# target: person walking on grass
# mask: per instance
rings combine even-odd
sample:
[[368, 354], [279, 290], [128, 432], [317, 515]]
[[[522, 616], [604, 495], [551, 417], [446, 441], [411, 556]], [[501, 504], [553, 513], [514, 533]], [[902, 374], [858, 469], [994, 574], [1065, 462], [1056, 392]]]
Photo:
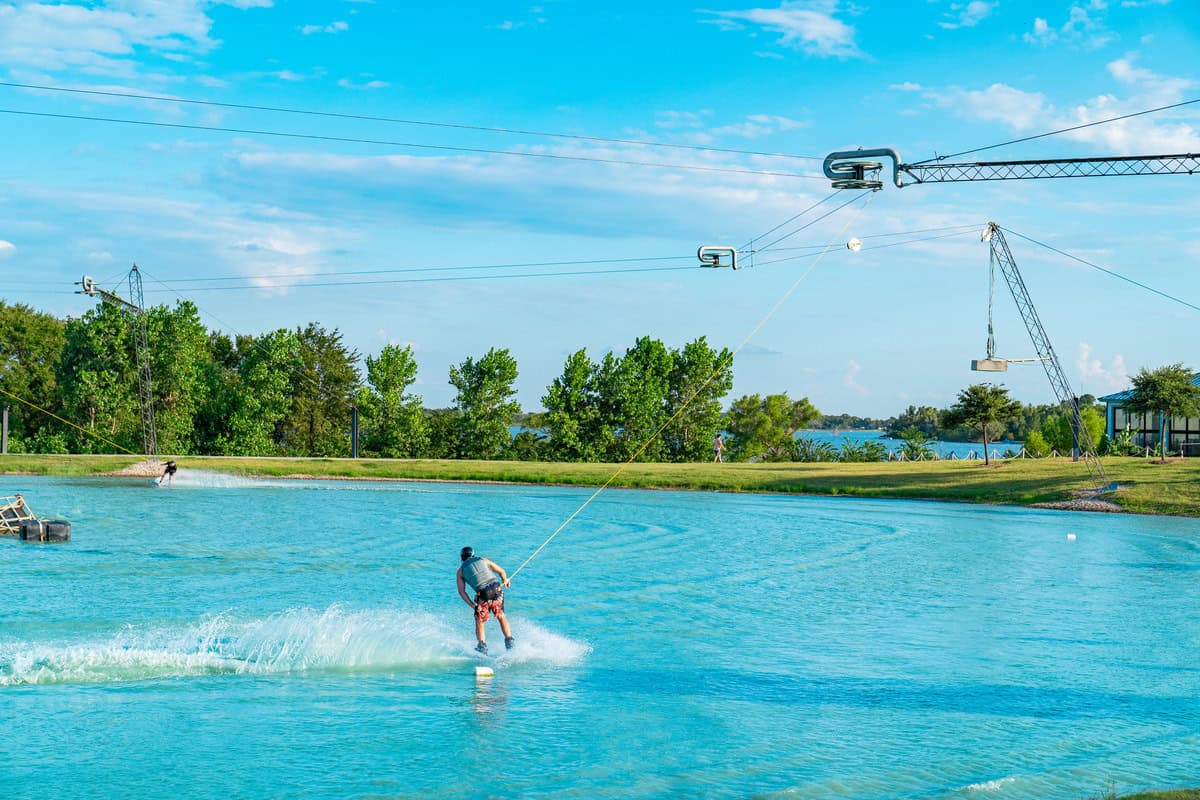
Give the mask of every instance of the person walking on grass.
[[[515, 640], [504, 612], [504, 589], [510, 585], [506, 572], [496, 563], [486, 558], [475, 555], [473, 549], [468, 546], [461, 549], [462, 564], [456, 574], [458, 593], [467, 604], [472, 606], [474, 610], [477, 643], [476, 650], [485, 656], [488, 651], [485, 630], [485, 624], [490, 615], [494, 614], [505, 638], [505, 649], [513, 649]], [[475, 591], [474, 600], [469, 596], [466, 590], [468, 585]]]
[[712, 463], [723, 463], [723, 452], [725, 445], [722, 435], [718, 432], [714, 440], [713, 445], [714, 458]]

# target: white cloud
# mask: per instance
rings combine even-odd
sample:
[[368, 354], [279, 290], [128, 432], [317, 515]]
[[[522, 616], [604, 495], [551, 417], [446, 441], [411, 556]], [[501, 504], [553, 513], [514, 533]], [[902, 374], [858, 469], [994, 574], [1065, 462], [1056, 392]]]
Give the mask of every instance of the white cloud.
[[846, 58], [863, 56], [855, 42], [855, 29], [835, 16], [841, 12], [839, 0], [786, 0], [777, 8], [759, 8], [723, 11], [701, 11], [716, 18], [706, 21], [727, 30], [742, 30], [745, 22], [780, 35], [778, 44], [813, 56]]
[[914, 82], [906, 81], [902, 83], [894, 84], [889, 85], [888, 89], [895, 91], [920, 91], [922, 87], [920, 84]]
[[996, 83], [983, 90], [968, 90], [952, 89], [946, 92], [933, 93], [933, 99], [943, 104], [950, 104], [962, 115], [977, 119], [1003, 122], [1016, 131], [1027, 131], [1042, 124], [1049, 110], [1045, 96], [1038, 92], [1027, 92], [1004, 84]]
[[759, 138], [779, 132], [793, 130], [808, 127], [811, 123], [776, 115], [755, 114], [746, 116], [744, 121], [716, 127], [709, 132], [714, 135], [730, 135], [745, 138]]
[[16, 250], [15, 245], [10, 242], [4, 240], [0, 240], [0, 260], [10, 257]]
[[[1136, 53], [1108, 63], [1110, 75], [1130, 90], [1130, 94], [1122, 98], [1110, 93], [1097, 96], [1069, 107], [1057, 108], [1040, 92], [1028, 92], [1003, 84], [995, 84], [983, 90], [965, 90], [954, 88], [929, 92], [928, 98], [939, 105], [951, 107], [964, 117], [999, 122], [1018, 134], [1071, 128], [1180, 102], [1200, 85], [1198, 81], [1162, 75], [1136, 65]], [[1061, 138], [1093, 145], [1112, 154], [1133, 154], [1151, 152], [1196, 152], [1200, 146], [1200, 114], [1188, 107], [1158, 114], [1134, 117], [1063, 133]]]
[[306, 36], [318, 33], [337, 33], [347, 31], [349, 27], [348, 23], [344, 21], [336, 21], [326, 25], [304, 25], [299, 28], [302, 34]]
[[[671, 231], [673, 235], [744, 239], [762, 226], [764, 217], [789, 218], [798, 204], [815, 201], [820, 184], [770, 176], [662, 170], [651, 172], [638, 166], [460, 155], [432, 156], [388, 155], [359, 157], [305, 152], [265, 152], [256, 149], [233, 156], [210, 180], [211, 188], [233, 199], [260, 202], [265, 195], [299, 213], [341, 218], [351, 225], [406, 221], [450, 229], [552, 230], [587, 235], [628, 235], [632, 232]], [[645, 151], [635, 146], [601, 146], [573, 143], [539, 148], [542, 152], [566, 156], [645, 160]], [[751, 158], [738, 162], [716, 153], [694, 152], [680, 162], [706, 166], [773, 166], [769, 159]]]
[[[0, 62], [8, 67], [21, 66], [56, 72], [70, 70], [79, 72], [130, 75], [137, 73], [138, 49], [146, 49], [163, 56], [206, 53], [219, 44], [209, 36], [213, 22], [206, 12], [213, 4], [204, 0], [177, 0], [168, 3], [151, 0], [116, 0], [88, 5], [53, 4], [19, 0], [15, 2], [0, 2]], [[261, 7], [271, 3], [242, 0], [230, 3], [240, 8]]]
[[850, 358], [846, 372], [842, 378], [842, 382], [845, 387], [861, 395], [865, 395], [869, 393], [866, 387], [857, 382], [857, 377], [862, 369], [860, 364], [854, 360]]
[[1105, 368], [1100, 359], [1092, 357], [1092, 349], [1089, 344], [1080, 342], [1077, 365], [1081, 378], [1085, 381], [1089, 379], [1097, 379], [1103, 386], [1105, 391], [1122, 389], [1129, 385], [1128, 369], [1122, 354], [1116, 354], [1110, 361], [1109, 367]]
[[1104, 21], [1104, 13], [1107, 9], [1107, 3], [1102, 0], [1092, 0], [1086, 5], [1073, 5], [1069, 10], [1067, 20], [1058, 28], [1052, 27], [1047, 19], [1039, 17], [1035, 18], [1032, 31], [1024, 33], [1023, 40], [1029, 44], [1045, 46], [1060, 40], [1068, 43], [1093, 49], [1101, 47], [1115, 39], [1116, 35], [1107, 28]]
[[1049, 44], [1057, 39], [1057, 32], [1050, 27], [1047, 20], [1039, 17], [1034, 19], [1033, 30], [1024, 34], [1024, 41], [1030, 44], [1039, 44], [1045, 46]]
[[965, 4], [952, 3], [950, 9], [952, 13], [948, 13], [944, 16], [951, 17], [950, 21], [942, 21], [937, 24], [944, 29], [954, 29], [966, 27], [974, 27], [990, 15], [999, 2], [984, 2], [984, 0], [973, 0]]
[[668, 129], [681, 128], [699, 128], [704, 126], [704, 118], [712, 115], [711, 110], [703, 110], [699, 112], [693, 112], [669, 110], [656, 113], [655, 127]]
[[357, 84], [347, 78], [343, 78], [338, 81], [338, 85], [344, 88], [356, 90], [368, 90], [385, 88], [391, 85], [387, 82], [378, 80], [370, 80], [364, 83]]

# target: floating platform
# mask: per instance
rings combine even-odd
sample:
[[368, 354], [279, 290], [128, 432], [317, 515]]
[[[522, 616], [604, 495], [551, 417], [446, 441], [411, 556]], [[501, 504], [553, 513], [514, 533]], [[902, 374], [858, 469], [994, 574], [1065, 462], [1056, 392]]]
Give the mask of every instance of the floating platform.
[[71, 526], [69, 522], [60, 520], [43, 520], [36, 517], [20, 493], [13, 496], [0, 498], [0, 534], [15, 535], [23, 541], [50, 542], [62, 542], [70, 540]]

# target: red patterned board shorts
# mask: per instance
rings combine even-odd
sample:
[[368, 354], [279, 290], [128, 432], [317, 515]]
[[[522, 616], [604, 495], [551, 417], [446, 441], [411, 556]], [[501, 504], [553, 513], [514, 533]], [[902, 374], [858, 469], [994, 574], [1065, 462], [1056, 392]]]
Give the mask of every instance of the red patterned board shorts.
[[475, 615], [476, 620], [480, 622], [486, 622], [491, 614], [500, 615], [504, 610], [503, 590], [501, 586], [495, 585], [484, 588], [476, 594], [475, 601], [476, 606]]

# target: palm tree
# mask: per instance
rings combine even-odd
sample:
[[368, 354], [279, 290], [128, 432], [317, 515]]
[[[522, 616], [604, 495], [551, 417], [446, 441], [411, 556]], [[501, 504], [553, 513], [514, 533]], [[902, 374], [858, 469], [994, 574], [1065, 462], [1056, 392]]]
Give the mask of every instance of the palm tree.
[[944, 427], [953, 427], [966, 426], [980, 430], [983, 437], [985, 460], [985, 466], [990, 465], [988, 448], [989, 440], [989, 429], [1009, 420], [1018, 414], [1022, 408], [1020, 402], [1009, 398], [1007, 389], [989, 384], [970, 385], [959, 393], [957, 402], [943, 413], [943, 422]]
[[1192, 383], [1196, 374], [1179, 363], [1152, 370], [1142, 367], [1137, 376], [1132, 377], [1133, 386], [1131, 395], [1124, 405], [1126, 410], [1135, 413], [1157, 413], [1159, 417], [1161, 461], [1166, 461], [1167, 441], [1167, 419], [1174, 416], [1200, 416], [1200, 387]]

